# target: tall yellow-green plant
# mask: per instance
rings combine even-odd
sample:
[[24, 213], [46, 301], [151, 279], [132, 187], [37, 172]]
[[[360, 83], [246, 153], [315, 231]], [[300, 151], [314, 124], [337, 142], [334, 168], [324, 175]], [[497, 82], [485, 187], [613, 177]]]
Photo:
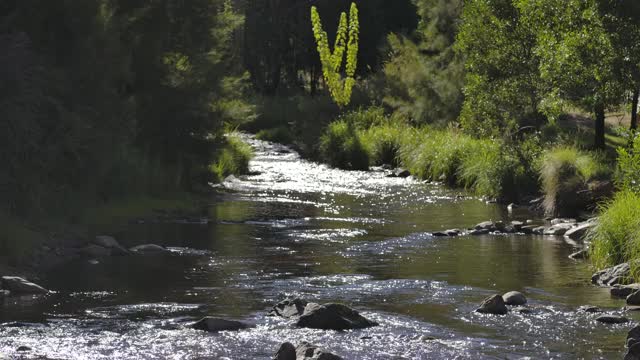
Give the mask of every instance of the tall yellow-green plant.
[[[321, 19], [316, 7], [311, 6], [311, 15], [312, 27], [320, 59], [322, 66], [323, 76], [330, 92], [332, 98], [340, 108], [349, 104], [351, 99], [352, 89], [355, 83], [355, 74], [357, 66], [357, 62], [359, 38], [359, 29], [358, 10], [356, 4], [352, 2], [348, 21], [346, 12], [342, 13], [340, 19], [333, 51], [329, 47], [328, 35], [323, 29]], [[341, 70], [345, 51], [346, 49], [346, 62], [345, 69], [346, 77], [342, 79]]]

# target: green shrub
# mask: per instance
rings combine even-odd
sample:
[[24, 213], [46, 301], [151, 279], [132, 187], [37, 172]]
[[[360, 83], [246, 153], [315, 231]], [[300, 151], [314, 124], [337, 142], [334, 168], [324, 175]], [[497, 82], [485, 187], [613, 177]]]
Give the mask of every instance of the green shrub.
[[381, 125], [373, 126], [366, 130], [362, 131], [361, 136], [362, 143], [368, 154], [371, 165], [380, 165], [387, 164], [396, 167], [399, 165], [399, 153], [402, 141], [406, 131], [406, 126], [398, 122], [388, 122]]
[[343, 120], [339, 120], [330, 124], [325, 131], [320, 140], [320, 150], [321, 158], [331, 166], [343, 169], [354, 170], [367, 170], [369, 166], [369, 160], [368, 155], [362, 144], [357, 130], [352, 122]]
[[233, 133], [226, 136], [226, 142], [216, 156], [216, 161], [210, 166], [210, 170], [213, 176], [215, 181], [220, 181], [230, 175], [236, 175], [248, 173], [249, 168], [249, 162], [253, 156], [253, 149], [239, 137], [238, 134]]
[[619, 148], [618, 151], [618, 163], [616, 181], [617, 186], [623, 189], [627, 189], [640, 194], [640, 136], [636, 136], [633, 142], [633, 146], [631, 149]]
[[575, 215], [576, 211], [584, 206], [584, 199], [577, 195], [579, 191], [586, 189], [589, 181], [607, 176], [610, 172], [610, 168], [605, 165], [601, 156], [594, 153], [585, 153], [573, 147], [558, 147], [549, 151], [544, 156], [540, 168], [540, 178], [544, 195], [544, 209], [548, 215], [569, 216]]
[[[640, 195], [628, 190], [623, 190], [615, 195], [614, 199], [604, 204], [601, 208], [601, 212], [596, 227], [589, 232], [588, 237], [592, 241], [591, 252], [591, 258], [595, 266], [599, 269], [619, 264], [626, 261], [640, 259]], [[636, 261], [631, 261], [633, 276], [638, 280], [640, 274], [639, 269], [640, 264]]]
[[382, 125], [388, 122], [388, 118], [386, 116], [383, 108], [375, 106], [365, 108], [361, 108], [357, 110], [349, 112], [341, 116], [339, 119], [352, 124], [358, 129], [364, 130], [376, 126]]

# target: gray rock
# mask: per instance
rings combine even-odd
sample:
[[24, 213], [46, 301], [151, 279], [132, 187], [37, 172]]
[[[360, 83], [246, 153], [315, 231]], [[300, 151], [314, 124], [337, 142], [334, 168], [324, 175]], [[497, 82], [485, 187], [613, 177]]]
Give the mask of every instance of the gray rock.
[[504, 303], [507, 305], [519, 306], [524, 305], [528, 302], [525, 296], [521, 293], [516, 291], [512, 291], [507, 293], [502, 296]]
[[277, 316], [287, 318], [295, 317], [300, 316], [304, 313], [305, 307], [307, 306], [308, 302], [302, 299], [297, 298], [293, 299], [288, 299], [281, 302], [276, 305], [269, 311], [268, 316]]
[[114, 237], [109, 236], [101, 235], [103, 236], [98, 236], [94, 239], [93, 244], [106, 248], [111, 250], [111, 255], [128, 255], [129, 251], [120, 245], [118, 241]]
[[28, 352], [33, 350], [30, 347], [26, 346], [21, 346], [19, 347], [18, 347], [16, 351], [19, 352]]
[[483, 235], [489, 234], [491, 231], [487, 229], [475, 229], [468, 232], [468, 235], [474, 236]]
[[587, 249], [582, 249], [582, 250], [575, 252], [568, 256], [570, 259], [577, 260], [584, 260], [589, 258], [589, 250]]
[[446, 234], [451, 237], [455, 237], [460, 235], [462, 232], [461, 230], [457, 229], [448, 229], [450, 230], [446, 230], [445, 233]]
[[562, 224], [574, 224], [578, 221], [576, 219], [568, 218], [554, 218], [556, 219], [552, 219], [550, 222], [552, 226]]
[[512, 308], [512, 311], [515, 312], [522, 314], [530, 314], [534, 313], [534, 310], [530, 308], [523, 306], [519, 306]]
[[508, 313], [508, 310], [501, 295], [494, 295], [486, 299], [485, 299], [478, 309], [476, 309], [476, 312], [485, 314], [504, 315]]
[[97, 258], [102, 257], [107, 257], [111, 255], [111, 249], [106, 248], [95, 244], [88, 244], [88, 245], [81, 249], [80, 248], [80, 253], [86, 256], [91, 257]]
[[543, 226], [532, 226], [532, 233], [538, 235], [543, 235], [546, 228]]
[[281, 345], [275, 356], [273, 360], [297, 360], [296, 351], [296, 349], [294, 345], [288, 342], [286, 342]]
[[640, 360], [640, 343], [635, 342], [631, 345], [625, 355], [624, 360]]
[[494, 231], [497, 229], [496, 224], [492, 221], [488, 221], [477, 224], [474, 228], [476, 230], [483, 230], [490, 231], [488, 232]]
[[310, 303], [306, 305], [303, 315], [298, 320], [296, 324], [298, 327], [331, 330], [338, 330], [359, 329], [377, 326], [378, 324], [365, 318], [356, 311], [344, 305], [332, 303], [321, 305], [314, 303]]
[[628, 296], [637, 291], [640, 290], [640, 284], [636, 283], [635, 284], [623, 285], [616, 285], [611, 288], [610, 291], [611, 296], [613, 297], [626, 299]]
[[231, 331], [235, 331], [248, 328], [249, 326], [246, 324], [241, 322], [217, 318], [209, 317], [205, 317], [192, 325], [193, 328], [199, 330], [204, 330], [210, 332]]
[[621, 316], [615, 315], [602, 315], [595, 319], [597, 321], [601, 323], [610, 324], [619, 324], [626, 323], [630, 321], [629, 319]]
[[574, 227], [573, 227], [567, 231], [564, 235], [564, 236], [576, 241], [583, 241], [589, 229], [593, 228], [596, 224], [592, 222], [584, 222], [586, 223], [581, 223]]
[[143, 255], [156, 255], [169, 253], [170, 251], [168, 250], [164, 247], [154, 244], [143, 244], [145, 245], [141, 245], [133, 247], [129, 249], [132, 253]]
[[578, 311], [588, 313], [599, 313], [603, 311], [599, 308], [600, 307], [585, 305], [587, 306], [580, 306], [582, 307], [578, 308]]
[[602, 270], [596, 273], [592, 277], [592, 283], [603, 286], [613, 286], [618, 284], [623, 285], [630, 284], [632, 280], [630, 274], [630, 265], [627, 263], [623, 263], [616, 266]]
[[521, 221], [512, 221], [511, 224], [515, 229], [519, 231], [525, 224]]
[[640, 306], [640, 291], [636, 291], [626, 297], [626, 301], [627, 305], [638, 306]]
[[24, 295], [47, 294], [48, 290], [38, 285], [19, 277], [7, 276], [2, 276], [2, 288], [9, 291], [14, 294], [19, 295]]
[[444, 232], [435, 232], [430, 234], [432, 235], [430, 236], [437, 237], [448, 237], [449, 235]]
[[634, 344], [640, 343], [640, 325], [636, 326], [629, 331], [627, 335], [627, 347], [631, 348]]
[[320, 349], [303, 341], [296, 349], [296, 360], [342, 360], [342, 358], [338, 356]]
[[545, 229], [543, 234], [546, 235], [561, 236], [563, 235], [573, 227], [573, 225], [569, 223], [560, 223]]

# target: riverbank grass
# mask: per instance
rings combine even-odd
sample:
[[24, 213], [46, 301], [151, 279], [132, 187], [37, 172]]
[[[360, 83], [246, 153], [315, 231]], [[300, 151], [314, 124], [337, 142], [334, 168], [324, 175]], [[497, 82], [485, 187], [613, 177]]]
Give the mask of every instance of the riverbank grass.
[[632, 274], [635, 279], [640, 279], [640, 263], [636, 260], [640, 258], [640, 194], [627, 190], [623, 190], [615, 195], [614, 199], [602, 205], [597, 226], [587, 235], [592, 243], [591, 250], [591, 258], [594, 265], [599, 269], [629, 261], [632, 268]]
[[243, 141], [238, 134], [232, 133], [226, 136], [226, 142], [221, 149], [216, 155], [216, 159], [213, 164], [210, 165], [210, 171], [216, 182], [222, 181], [222, 180], [231, 175], [239, 175], [248, 173], [249, 169], [249, 162], [253, 156], [253, 151], [250, 145]]

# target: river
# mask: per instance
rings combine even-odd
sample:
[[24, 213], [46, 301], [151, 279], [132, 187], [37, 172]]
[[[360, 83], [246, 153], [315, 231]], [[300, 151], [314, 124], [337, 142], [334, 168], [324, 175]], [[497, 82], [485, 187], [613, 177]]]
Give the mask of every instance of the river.
[[[524, 211], [509, 214], [503, 205], [490, 204], [468, 194], [411, 179], [387, 178], [383, 172], [348, 172], [309, 162], [288, 148], [247, 138], [257, 151], [251, 166], [253, 175], [230, 179], [212, 195], [211, 203], [203, 212], [203, 221], [133, 222], [116, 236], [126, 246], [153, 243], [168, 247], [172, 253], [153, 257], [112, 257], [94, 263], [81, 258], [50, 272], [40, 283], [57, 292], [43, 298], [10, 300], [0, 307], [0, 353], [7, 357], [59, 359], [271, 359], [281, 343], [307, 341], [349, 359], [600, 359], [620, 359], [623, 353], [625, 337], [630, 325], [606, 325], [595, 322], [597, 315], [576, 311], [580, 305], [596, 305], [618, 313], [624, 302], [611, 299], [607, 289], [591, 286], [589, 264], [567, 258], [576, 248], [561, 237], [512, 235], [442, 238], [429, 236], [429, 232], [470, 227], [485, 220], [527, 220], [534, 216]], [[294, 328], [293, 322], [265, 316], [268, 309], [280, 300], [295, 296], [318, 302], [343, 302], [381, 325], [363, 330], [339, 332]], [[512, 312], [505, 316], [482, 315], [472, 312], [486, 296], [513, 290], [524, 292], [533, 313]], [[189, 324], [205, 315], [242, 320], [256, 325], [248, 330], [210, 334], [188, 328]], [[28, 346], [32, 351], [16, 352], [19, 346]]]

